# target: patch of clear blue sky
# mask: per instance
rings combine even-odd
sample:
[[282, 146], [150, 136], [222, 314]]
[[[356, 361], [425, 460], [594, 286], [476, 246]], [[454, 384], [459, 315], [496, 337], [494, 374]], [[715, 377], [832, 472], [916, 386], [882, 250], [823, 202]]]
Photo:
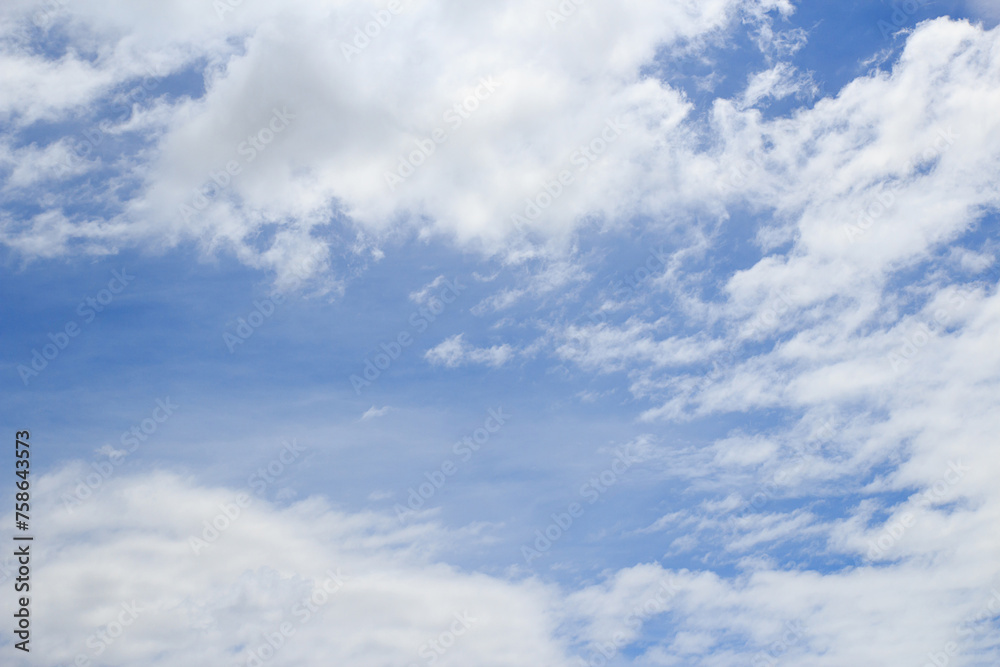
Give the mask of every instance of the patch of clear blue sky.
[[[374, 508], [389, 511], [450, 459], [460, 469], [425, 505], [441, 508], [441, 521], [455, 527], [479, 520], [507, 524], [508, 553], [495, 549], [468, 556], [499, 568], [521, 560], [519, 545], [549, 523], [549, 514], [581, 500], [579, 486], [608, 467], [614, 454], [600, 449], [621, 446], [646, 431], [665, 443], [675, 439], [707, 443], [746, 421], [740, 416], [678, 426], [633, 423], [637, 407], [618, 379], [595, 377], [545, 355], [495, 370], [478, 366], [455, 369], [429, 368], [422, 353], [453, 334], [464, 332], [473, 341], [487, 334], [493, 318], [476, 317], [468, 309], [510, 280], [503, 274], [487, 286], [469, 279], [480, 261], [430, 244], [418, 255], [397, 247], [350, 284], [343, 299], [289, 299], [233, 354], [222, 339], [269, 294], [264, 277], [224, 259], [210, 263], [193, 262], [194, 249], [183, 247], [157, 258], [127, 253], [98, 260], [39, 261], [21, 269], [8, 252], [0, 329], [7, 350], [0, 387], [4, 422], [45, 428], [37, 437], [48, 444], [36, 464], [43, 471], [66, 459], [101, 460], [94, 450], [107, 442], [119, 447], [118, 436], [150, 415], [157, 398], [170, 397], [181, 408], [126, 460], [129, 470], [165, 466], [194, 474], [205, 481], [246, 487], [248, 475], [277, 456], [283, 439], [295, 439], [307, 448], [308, 463], [292, 465], [265, 494], [271, 499], [285, 487], [301, 496], [319, 492], [347, 510]], [[616, 514], [635, 518], [620, 525], [632, 531], [659, 518], [647, 503], [680, 490], [667, 482], [650, 495], [630, 496], [634, 482], [625, 478], [596, 504], [554, 553], [585, 551], [591, 534], [620, 522]], [[408, 317], [419, 309], [408, 296], [443, 273], [468, 287], [460, 299], [421, 334], [410, 325]], [[401, 331], [411, 332], [416, 340], [359, 398], [350, 386], [349, 375], [363, 372], [364, 362]], [[82, 330], [25, 388], [16, 371], [17, 364], [30, 365], [32, 350], [40, 350], [71, 320]], [[483, 425], [488, 409], [500, 407], [510, 415], [510, 422], [467, 462], [453, 452], [454, 443]], [[612, 539], [594, 543], [593, 557], [606, 551], [605, 560], [575, 566], [585, 572], [611, 564], [624, 565], [639, 552], [651, 561], [666, 551], [660, 543], [636, 550]], [[78, 307], [105, 287], [115, 271], [124, 268], [135, 279], [90, 323]], [[581, 403], [575, 394], [585, 388], [612, 392], [592, 403]], [[384, 417], [362, 422], [359, 417], [371, 406], [394, 408]], [[518, 319], [534, 315], [534, 302], [512, 312]], [[393, 493], [391, 497], [371, 503], [371, 492]]]

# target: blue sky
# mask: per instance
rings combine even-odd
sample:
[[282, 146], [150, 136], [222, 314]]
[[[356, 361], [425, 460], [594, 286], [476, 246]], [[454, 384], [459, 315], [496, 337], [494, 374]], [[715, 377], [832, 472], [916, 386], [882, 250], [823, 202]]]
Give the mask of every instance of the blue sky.
[[[3, 10], [0, 110], [0, 417], [10, 430], [32, 429], [38, 591], [33, 599], [37, 638], [25, 657], [4, 629], [0, 648], [23, 665], [227, 664], [476, 665], [776, 665], [997, 664], [1000, 593], [996, 440], [999, 312], [996, 178], [1000, 175], [1000, 15], [990, 2], [804, 3], [787, 0], [583, 4], [552, 25], [560, 5], [300, 1], [280, 8], [249, 4], [17, 4]], [[305, 622], [295, 616], [296, 603], [326, 589], [332, 567], [348, 578]], [[143, 610], [113, 641], [97, 640], [130, 601]], [[251, 500], [211, 538], [204, 531], [241, 493]], [[342, 46], [381, 17], [349, 60]], [[477, 618], [459, 633], [455, 613]]]

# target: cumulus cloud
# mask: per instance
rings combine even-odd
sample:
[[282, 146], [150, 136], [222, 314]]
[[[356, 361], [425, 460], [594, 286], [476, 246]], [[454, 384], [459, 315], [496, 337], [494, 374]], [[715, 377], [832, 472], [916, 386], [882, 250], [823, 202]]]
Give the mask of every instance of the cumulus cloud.
[[980, 573], [990, 560], [990, 550], [965, 549], [957, 539], [942, 552], [948, 576], [927, 576], [931, 562], [908, 562], [891, 571], [867, 566], [823, 576], [814, 573], [751, 568], [730, 582], [711, 572], [671, 571], [653, 563], [624, 568], [573, 592], [530, 579], [517, 580], [460, 571], [440, 561], [456, 542], [481, 539], [475, 532], [449, 531], [428, 523], [401, 527], [391, 516], [338, 512], [316, 497], [280, 509], [259, 498], [240, 499], [238, 490], [204, 487], [169, 473], [117, 474], [70, 513], [58, 501], [88, 469], [74, 464], [36, 480], [39, 520], [33, 574], [36, 631], [47, 640], [33, 647], [33, 659], [52, 664], [71, 663], [80, 656], [109, 665], [157, 663], [167, 665], [255, 664], [250, 652], [273, 664], [427, 664], [433, 654], [435, 664], [520, 665], [524, 664], [575, 665], [632, 647], [646, 624], [668, 619], [670, 629], [642, 648], [643, 660], [661, 664], [736, 665], [762, 655], [808, 665], [878, 665], [896, 661], [916, 662], [956, 640], [970, 659], [988, 649], [988, 622], [1000, 599]]
[[[329, 250], [362, 229], [377, 241], [403, 224], [423, 236], [438, 235], [494, 253], [518, 233], [545, 239], [567, 238], [584, 218], [603, 218], [616, 225], [637, 212], [654, 212], [694, 197], [675, 183], [691, 160], [691, 139], [681, 125], [690, 108], [683, 95], [662, 81], [637, 75], [655, 57], [717, 39], [742, 13], [766, 24], [769, 10], [792, 11], [789, 4], [732, 0], [619, 3], [613, 7], [587, 3], [553, 26], [550, 9], [522, 0], [489, 6], [406, 4], [369, 38], [362, 31], [372, 19], [369, 2], [321, 3], [302, 1], [276, 7], [243, 5], [218, 17], [212, 7], [189, 1], [143, 6], [75, 2], [57, 10], [45, 29], [67, 35], [74, 50], [59, 58], [30, 50], [22, 32], [12, 29], [4, 35], [5, 69], [22, 73], [23, 94], [8, 96], [8, 130], [18, 131], [40, 121], [69, 119], [85, 127], [73, 140], [86, 148], [86, 132], [132, 136], [131, 148], [115, 174], [131, 186], [127, 200], [112, 198], [107, 228], [91, 224], [82, 213], [68, 216], [60, 236], [46, 235], [43, 218], [4, 225], [3, 241], [28, 256], [69, 252], [79, 240], [102, 248], [118, 243], [172, 244], [198, 238], [209, 250], [232, 252], [250, 265], [282, 272], [281, 266], [305, 255], [319, 272], [328, 269]], [[115, 91], [146, 82], [154, 91], [124, 102], [125, 113], [104, 119], [85, 116], [82, 108], [114, 101]], [[183, 72], [203, 75], [206, 90], [176, 97], [165, 95], [164, 75]], [[38, 7], [24, 3], [4, 7], [10, 26], [27, 26]], [[83, 160], [92, 171], [102, 167], [97, 145]], [[262, 236], [275, 238], [266, 252], [254, 240]], [[48, 212], [64, 211], [69, 202], [52, 201]]]
[[552, 610], [559, 603], [553, 589], [532, 580], [514, 582], [473, 573], [464, 574], [440, 562], [440, 551], [451, 538], [432, 525], [401, 528], [394, 518], [370, 514], [344, 515], [315, 497], [279, 510], [258, 497], [241, 501], [238, 490], [199, 487], [186, 480], [166, 473], [111, 478], [97, 494], [67, 512], [58, 500], [86, 470], [71, 467], [36, 480], [39, 518], [32, 571], [35, 632], [47, 640], [32, 645], [31, 662], [9, 657], [18, 664], [72, 664], [78, 655], [100, 664], [253, 665], [250, 653], [280, 642], [268, 664], [326, 665], [331, 660], [351, 665], [425, 664], [431, 654], [439, 664], [523, 665], [539, 659], [554, 665], [571, 664], [555, 633]]

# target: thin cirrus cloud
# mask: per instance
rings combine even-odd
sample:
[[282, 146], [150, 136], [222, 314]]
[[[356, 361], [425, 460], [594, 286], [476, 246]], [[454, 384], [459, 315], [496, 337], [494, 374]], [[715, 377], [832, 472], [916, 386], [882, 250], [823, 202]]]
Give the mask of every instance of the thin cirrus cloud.
[[452, 368], [467, 364], [481, 364], [494, 367], [502, 366], [514, 357], [516, 352], [510, 345], [506, 344], [480, 348], [476, 347], [465, 341], [462, 334], [458, 334], [443, 341], [425, 353], [425, 359], [433, 365], [441, 365]]

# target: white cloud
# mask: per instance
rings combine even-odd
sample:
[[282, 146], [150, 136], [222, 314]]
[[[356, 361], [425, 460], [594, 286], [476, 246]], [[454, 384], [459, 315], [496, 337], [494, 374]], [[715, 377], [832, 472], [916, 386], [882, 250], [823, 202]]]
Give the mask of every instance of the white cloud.
[[381, 408], [377, 408], [373, 405], [362, 415], [361, 420], [364, 421], [380, 417], [389, 413], [393, 409], [388, 406], [384, 406]]
[[631, 318], [618, 328], [604, 323], [587, 326], [572, 325], [562, 332], [563, 341], [556, 350], [560, 358], [573, 361], [586, 368], [597, 369], [606, 372], [625, 369], [639, 363], [650, 363], [657, 367], [686, 365], [705, 360], [720, 349], [720, 344], [707, 338], [697, 339], [674, 337], [659, 341], [655, 339], [654, 333], [665, 326], [664, 322], [645, 323], [636, 318]]
[[[69, 220], [66, 239], [84, 239], [99, 246], [117, 243], [173, 244], [196, 238], [212, 251], [231, 251], [250, 265], [286, 273], [280, 266], [304, 255], [322, 272], [337, 234], [353, 235], [353, 230], [330, 228], [331, 219], [339, 216], [377, 239], [406, 226], [424, 237], [442, 235], [486, 252], [505, 251], [514, 229], [511, 216], [525, 213], [528, 198], [548, 208], [524, 229], [533, 237], [565, 241], [585, 218], [617, 224], [640, 212], [657, 213], [697, 200], [698, 192], [676, 185], [700, 158], [690, 155], [691, 138], [681, 125], [690, 107], [681, 94], [661, 82], [636, 75], [659, 52], [696, 49], [707, 39], [717, 39], [744, 10], [764, 21], [761, 6], [790, 12], [790, 5], [729, 0], [586, 4], [554, 31], [546, 17], [547, 8], [525, 0], [511, 0], [499, 6], [408, 4], [360, 53], [345, 57], [344, 47], [371, 18], [369, 2], [326, 3], [299, 1], [276, 6], [244, 4], [220, 18], [209, 4], [180, 1], [153, 6], [84, 2], [61, 8], [57, 21], [75, 47], [95, 54], [90, 61], [69, 55], [57, 61], [32, 52], [11, 32], [6, 34], [5, 68], [17, 71], [23, 94], [12, 95], [6, 113], [23, 124], [39, 118], [69, 118], [157, 64], [163, 73], [207, 64], [205, 97], [143, 103], [153, 146], [137, 155], [125, 174], [141, 187], [121, 208], [109, 235], [98, 235], [82, 220]], [[4, 228], [3, 241], [27, 254], [67, 252], [71, 244], [46, 239], [43, 229], [33, 225]], [[411, 157], [424, 163], [391, 188], [385, 176]], [[415, 153], [432, 135], [439, 127], [448, 138], [426, 159]], [[270, 139], [266, 130], [275, 109], [288, 111], [289, 125]], [[274, 232], [282, 247], [262, 253], [252, 242], [263, 232]], [[12, 23], [28, 21], [35, 6], [20, 4], [4, 9]], [[251, 152], [244, 143], [257, 134], [268, 143]], [[562, 169], [572, 174], [572, 184], [558, 184]], [[213, 179], [229, 182], [217, 189], [210, 186]], [[230, 162], [239, 175], [225, 174]], [[469, 106], [456, 116], [455, 105]], [[197, 191], [208, 186], [204, 201]]]
[[[568, 618], [578, 623], [572, 641], [605, 645], [620, 631], [629, 643], [639, 635], [627, 615], [652, 597], [663, 578], [677, 577], [680, 589], [655, 614], [667, 614], [671, 630], [639, 659], [655, 664], [741, 665], [797, 621], [802, 630], [781, 649], [780, 659], [803, 665], [917, 664], [959, 638], [969, 660], [988, 658], [987, 640], [959, 629], [988, 605], [997, 570], [997, 397], [1000, 393], [1000, 300], [994, 280], [978, 280], [996, 245], [955, 252], [947, 248], [1000, 206], [1000, 32], [945, 19], [916, 25], [894, 70], [864, 77], [791, 117], [768, 120], [747, 105], [795, 90], [782, 64], [752, 82], [742, 101], [718, 100], [711, 114], [709, 153], [695, 150], [685, 97], [664, 84], [635, 75], [660, 47], [716, 36], [743, 2], [587, 4], [554, 32], [536, 4], [412, 6], [348, 64], [339, 47], [369, 10], [369, 4], [244, 6], [219, 21], [203, 3], [160, 5], [147, 17], [120, 4], [74, 4], [63, 19], [76, 41], [108, 44], [93, 62], [70, 54], [52, 62], [31, 55], [8, 29], [1, 64], [18, 70], [4, 113], [14, 124], [66, 117], [140, 72], [130, 61], [148, 39], [174, 70], [203, 56], [211, 63], [205, 99], [161, 102], [147, 113], [158, 139], [137, 172], [144, 189], [114, 220], [69, 219], [56, 200], [29, 220], [2, 219], [3, 240], [27, 256], [58, 256], [83, 238], [88, 252], [111, 252], [119, 243], [202, 239], [209, 249], [229, 248], [250, 265], [274, 269], [281, 284], [330, 268], [328, 222], [342, 212], [374, 243], [405, 226], [493, 253], [511, 233], [510, 217], [548, 188], [554, 204], [522, 233], [551, 245], [513, 244], [508, 261], [525, 264], [542, 256], [541, 285], [507, 287], [480, 308], [502, 310], [529, 296], [543, 298], [584, 279], [566, 241], [584, 218], [608, 226], [642, 213], [672, 226], [691, 208], [705, 215], [690, 247], [652, 288], [678, 292], [686, 325], [643, 312], [622, 323], [556, 329], [556, 355], [592, 372], [628, 372], [633, 394], [651, 401], [645, 420], [685, 420], [776, 409], [789, 418], [758, 439], [731, 432], [703, 450], [658, 448], [664, 476], [720, 495], [683, 514], [668, 513], [646, 532], [690, 531], [672, 546], [713, 549], [704, 559], [809, 538], [818, 556], [844, 559], [844, 569], [824, 575], [774, 553], [744, 560], [729, 580], [708, 572], [668, 572], [651, 563], [621, 570], [563, 600], [551, 587], [459, 572], [433, 560], [453, 537], [427, 524], [400, 529], [390, 517], [336, 513], [314, 498], [281, 511], [257, 503], [200, 558], [190, 553], [185, 537], [232, 495], [167, 476], [117, 480], [70, 519], [50, 506], [69, 472], [38, 484], [50, 504], [40, 540], [38, 608], [59, 611], [37, 619], [46, 659], [70, 662], [85, 640], [123, 601], [149, 601], [150, 609], [108, 655], [123, 664], [141, 664], [162, 651], [179, 665], [218, 664], [238, 642], [256, 642], [333, 565], [356, 577], [282, 653], [299, 662], [404, 663], [466, 607], [484, 620], [441, 661], [459, 664], [570, 664], [558, 627]], [[750, 267], [725, 276], [716, 300], [702, 301], [683, 269], [711, 257], [714, 226], [726, 223], [728, 204], [749, 204], [764, 220], [752, 236], [762, 257]], [[404, 184], [389, 190], [383, 175], [489, 75], [501, 83]], [[572, 197], [556, 196], [553, 183], [578, 146], [619, 115], [629, 125], [576, 179]], [[522, 352], [507, 344], [476, 348], [459, 333], [425, 353], [430, 364], [501, 366]], [[43, 183], [62, 148], [56, 145], [4, 150], [10, 191]], [[741, 500], [766, 487], [769, 500], [832, 497], [845, 505], [826, 518], [812, 508], [744, 514], [731, 534], [718, 532], [737, 508]], [[184, 220], [176, 208], [233, 158], [241, 170], [200, 214]], [[240, 155], [240, 144], [286, 105], [295, 118], [251, 161]], [[909, 513], [913, 519], [872, 566], [863, 564], [870, 545]], [[959, 460], [968, 469], [929, 503], [920, 502]], [[762, 27], [757, 40], [774, 56], [795, 50]], [[274, 231], [274, 244], [261, 253], [248, 242], [263, 230]], [[818, 441], [808, 458], [789, 465], [796, 443]], [[894, 285], [900, 271], [927, 268], [907, 289]], [[886, 491], [911, 496], [894, 504], [869, 497]], [[814, 435], [828, 418], [838, 425], [832, 435]], [[790, 12], [790, 2], [755, 5]], [[245, 37], [238, 50], [224, 39]]]
[[756, 73], [751, 76], [739, 106], [740, 109], [758, 106], [761, 101], [767, 99], [779, 100], [793, 95], [805, 97], [814, 97], [818, 89], [810, 76], [798, 72], [795, 67], [787, 63], [780, 63], [769, 70]]
[[484, 348], [478, 348], [464, 341], [464, 334], [457, 334], [442, 342], [425, 353], [425, 359], [434, 365], [443, 365], [449, 368], [470, 364], [480, 364], [495, 367], [500, 367], [515, 356], [516, 352], [510, 345], [506, 344]]
[[[401, 528], [392, 516], [340, 513], [314, 497], [280, 510], [255, 497], [217, 538], [195, 554], [188, 541], [223, 512], [219, 505], [235, 506], [236, 490], [202, 488], [165, 473], [137, 476], [117, 475], [69, 515], [59, 504], [59, 494], [72, 488], [74, 478], [87, 473], [81, 465], [35, 481], [39, 527], [33, 547], [32, 602], [35, 635], [30, 664], [72, 664], [78, 654], [105, 664], [219, 665], [247, 664], [250, 648], [257, 649], [286, 622], [294, 630], [276, 654], [273, 664], [325, 665], [332, 661], [351, 665], [425, 664], [430, 641], [449, 631], [458, 613], [475, 621], [436, 662], [443, 665], [570, 664], [554, 632], [555, 590], [532, 581], [512, 582], [474, 573], [465, 574], [437, 561], [437, 552], [453, 539], [431, 525]], [[134, 622], [98, 657], [99, 639], [86, 640], [116, 620], [122, 605], [134, 602], [140, 611]], [[344, 575], [343, 586], [326, 596], [320, 588], [337, 589], [328, 580], [330, 571]], [[303, 620], [310, 595], [316, 595], [316, 611]], [[9, 664], [29, 664], [11, 654]]]
[[[645, 623], [662, 618], [670, 621], [643, 649], [650, 658], [661, 655], [666, 662], [712, 666], [743, 664], [771, 646], [793, 623], [798, 635], [783, 650], [784, 660], [809, 666], [914, 664], [951, 641], [959, 641], [966, 656], [986, 655], [984, 615], [990, 617], [992, 557], [984, 524], [972, 549], [960, 534], [939, 545], [937, 561], [915, 560], [891, 568], [858, 567], [831, 574], [753, 568], [727, 581], [710, 572], [670, 571], [650, 563], [617, 570], [578, 590], [566, 591], [531, 580], [513, 581], [450, 567], [439, 560], [460, 540], [478, 540], [477, 530], [447, 533], [432, 524], [414, 524], [402, 529], [391, 515], [339, 513], [314, 497], [279, 510], [256, 498], [195, 556], [188, 539], [221, 514], [220, 504], [234, 504], [235, 490], [200, 487], [171, 474], [115, 475], [70, 515], [60, 505], [59, 496], [88, 471], [78, 464], [36, 479], [39, 527], [33, 547], [34, 629], [45, 641], [32, 646], [35, 661], [70, 664], [79, 653], [91, 658], [103, 644], [98, 631], [119, 635], [113, 624], [134, 601], [136, 617], [99, 657], [108, 664], [210, 665], [243, 663], [286, 623], [291, 630], [274, 657], [275, 664], [426, 664], [431, 641], [452, 628], [457, 614], [471, 620], [469, 627], [435, 662], [444, 665], [573, 665], [617, 641], [616, 653], [642, 636]], [[306, 615], [304, 601], [315, 595], [314, 611]], [[927, 525], [927, 534], [956, 527]], [[12, 664], [29, 664], [16, 655]]]
[[440, 275], [428, 284], [423, 286], [420, 290], [410, 293], [409, 297], [411, 301], [421, 305], [427, 304], [436, 290], [447, 282], [447, 277]]

